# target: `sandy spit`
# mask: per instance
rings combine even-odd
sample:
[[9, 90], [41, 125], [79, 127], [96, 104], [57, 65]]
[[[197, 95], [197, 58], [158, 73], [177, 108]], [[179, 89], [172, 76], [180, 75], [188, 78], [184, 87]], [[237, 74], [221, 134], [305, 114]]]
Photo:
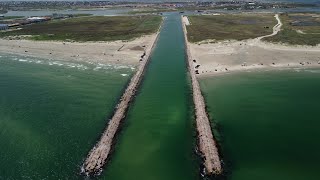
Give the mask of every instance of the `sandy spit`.
[[211, 44], [201, 44], [201, 45], [189, 43], [189, 46], [192, 56], [196, 62], [193, 63], [194, 67], [194, 70], [198, 70], [200, 76], [208, 75], [212, 75], [237, 71], [244, 71], [253, 70], [293, 68], [300, 67], [320, 67], [320, 46], [313, 47], [303, 46], [293, 46], [268, 43], [262, 41], [250, 40], [243, 41], [223, 42]]
[[157, 33], [153, 34], [144, 36], [130, 41], [98, 42], [70, 42], [48, 41], [15, 40], [0, 39], [0, 53], [15, 54], [25, 56], [35, 57], [39, 58], [60, 60], [65, 61], [81, 61], [99, 63], [105, 63], [124, 64], [137, 65], [141, 57], [147, 49], [147, 48], [152, 46], [157, 35]]
[[199, 76], [212, 75], [237, 71], [243, 71], [265, 69], [274, 69], [304, 67], [320, 67], [320, 45], [312, 47], [310, 46], [294, 46], [282, 44], [276, 44], [264, 42], [262, 38], [273, 36], [281, 31], [282, 23], [277, 13], [275, 17], [278, 22], [273, 28], [273, 34], [262, 36], [257, 38], [240, 41], [225, 41], [211, 44], [209, 39], [208, 41], [199, 43], [188, 43], [193, 60], [193, 65], [194, 71], [198, 71]]

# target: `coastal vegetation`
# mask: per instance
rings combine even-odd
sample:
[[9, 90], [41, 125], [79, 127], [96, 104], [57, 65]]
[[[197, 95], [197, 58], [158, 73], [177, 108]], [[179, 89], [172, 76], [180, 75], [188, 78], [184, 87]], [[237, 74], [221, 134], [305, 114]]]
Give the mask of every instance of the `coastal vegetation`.
[[191, 25], [187, 26], [188, 36], [189, 41], [194, 42], [199, 42], [205, 40], [212, 39], [217, 41], [226, 40], [242, 40], [247, 39], [254, 38], [272, 33], [272, 27], [277, 23], [273, 15], [274, 14], [235, 14], [237, 15], [229, 14], [223, 14], [221, 15], [212, 15], [192, 16], [188, 16]]
[[264, 40], [272, 42], [278, 42], [295, 45], [310, 45], [314, 46], [318, 44], [320, 44], [320, 14], [298, 13], [293, 13], [291, 14], [281, 14], [280, 18], [283, 23], [283, 27], [281, 31], [275, 36], [269, 37], [264, 39]]
[[59, 40], [63, 41], [67, 40], [74, 41], [105, 41], [124, 40], [128, 40], [139, 37], [146, 34], [150, 34], [156, 32], [160, 25], [162, 18], [159, 16], [116, 16], [112, 17], [100, 16], [92, 16], [90, 17], [82, 17], [63, 20], [55, 20], [47, 22], [34, 24], [22, 27], [22, 29], [3, 33], [0, 36], [4, 37], [21, 36], [27, 37], [32, 40]]

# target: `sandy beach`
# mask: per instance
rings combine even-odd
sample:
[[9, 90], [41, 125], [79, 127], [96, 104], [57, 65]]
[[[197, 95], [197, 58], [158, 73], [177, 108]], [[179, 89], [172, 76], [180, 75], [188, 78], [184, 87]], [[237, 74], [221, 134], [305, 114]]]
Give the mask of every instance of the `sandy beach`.
[[[193, 66], [195, 71], [198, 70], [198, 76], [211, 75], [226, 73], [237, 71], [241, 71], [269, 69], [291, 68], [296, 67], [320, 67], [320, 45], [316, 46], [297, 46], [269, 43], [262, 40], [265, 37], [276, 35], [281, 29], [282, 24], [277, 14], [275, 17], [278, 21], [278, 24], [274, 26], [272, 34], [242, 41], [227, 41], [212, 43], [208, 39], [206, 42], [194, 43], [188, 42], [188, 47], [190, 50], [191, 55], [193, 59]], [[184, 17], [183, 21], [185, 25], [189, 24]]]
[[201, 45], [189, 43], [189, 46], [192, 56], [196, 62], [193, 63], [196, 71], [197, 69], [200, 75], [211, 75], [235, 71], [242, 71], [258, 69], [267, 69], [301, 67], [320, 67], [320, 46], [314, 47], [292, 46], [280, 45], [263, 42], [257, 42], [253, 40], [248, 40], [246, 41], [228, 42], [224, 42], [212, 44], [201, 44]]
[[0, 53], [15, 54], [34, 57], [67, 61], [81, 61], [98, 63], [102, 63], [127, 64], [134, 65], [138, 64], [141, 57], [149, 48], [153, 43], [157, 37], [157, 33], [153, 34], [144, 36], [130, 41], [99, 42], [87, 42], [83, 43], [77, 42], [69, 42], [47, 41], [16, 40], [0, 39]]

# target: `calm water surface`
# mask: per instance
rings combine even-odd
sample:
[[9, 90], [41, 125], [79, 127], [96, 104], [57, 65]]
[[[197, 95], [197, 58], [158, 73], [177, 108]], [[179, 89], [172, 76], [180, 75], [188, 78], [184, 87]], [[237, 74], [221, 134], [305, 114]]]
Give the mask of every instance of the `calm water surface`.
[[206, 98], [210, 115], [218, 125], [218, 129], [220, 133], [220, 139], [223, 148], [224, 156], [228, 162], [228, 167], [232, 173], [228, 179], [235, 180], [299, 180], [303, 179], [310, 180], [316, 180], [320, 179], [320, 167], [319, 163], [320, 159], [320, 133], [319, 129], [320, 125], [319, 111], [320, 107], [320, 70], [292, 70], [290, 71], [247, 73], [243, 73], [220, 76], [201, 79], [201, 86]]
[[2, 56], [0, 58], [0, 152], [0, 179], [74, 179], [78, 179], [79, 168], [84, 158], [100, 135], [105, 126], [107, 115], [112, 113], [113, 108], [121, 94], [121, 92], [128, 80], [132, 71], [129, 67], [107, 66], [88, 64], [67, 63], [15, 56]]

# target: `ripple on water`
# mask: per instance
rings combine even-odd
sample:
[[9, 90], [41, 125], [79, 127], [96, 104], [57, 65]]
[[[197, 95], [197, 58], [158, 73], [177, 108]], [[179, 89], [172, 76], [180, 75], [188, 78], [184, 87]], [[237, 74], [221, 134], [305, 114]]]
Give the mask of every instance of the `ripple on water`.
[[[128, 65], [110, 64], [106, 64], [90, 62], [89, 61], [80, 63], [63, 61], [52, 60], [54, 59], [47, 60], [36, 58], [24, 56], [22, 57], [14, 55], [7, 55], [4, 57], [5, 56], [0, 56], [0, 60], [4, 60], [2, 59], [17, 61], [27, 63], [31, 63], [42, 64], [52, 66], [59, 66], [69, 68], [75, 68], [79, 70], [86, 70], [103, 71], [110, 72], [110, 70], [120, 70], [120, 71], [124, 70], [129, 72], [133, 72], [136, 68], [132, 65]], [[125, 75], [121, 74], [123, 76], [127, 76], [128, 74]]]

